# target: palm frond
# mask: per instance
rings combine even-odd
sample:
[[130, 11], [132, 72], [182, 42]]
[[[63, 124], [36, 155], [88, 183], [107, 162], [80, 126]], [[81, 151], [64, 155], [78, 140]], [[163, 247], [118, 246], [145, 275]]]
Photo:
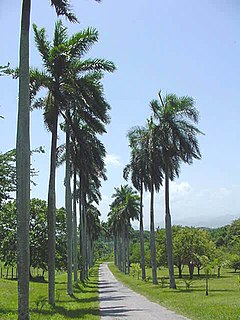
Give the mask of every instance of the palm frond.
[[78, 22], [77, 18], [76, 17], [72, 11], [71, 8], [70, 4], [68, 0], [51, 0], [51, 5], [55, 7], [56, 12], [58, 16], [61, 15], [62, 15], [66, 16], [69, 21], [74, 23]]

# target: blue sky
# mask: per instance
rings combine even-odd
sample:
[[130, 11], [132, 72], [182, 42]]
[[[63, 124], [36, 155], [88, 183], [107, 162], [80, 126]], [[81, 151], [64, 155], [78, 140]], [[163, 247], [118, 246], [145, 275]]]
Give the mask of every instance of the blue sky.
[[[240, 49], [239, 37], [240, 27], [240, 2], [236, 0], [205, 0], [201, 1], [174, 0], [162, 1], [124, 0], [120, 1], [104, 0], [99, 4], [92, 0], [76, 0], [71, 2], [74, 10], [81, 24], [71, 24], [64, 20], [70, 35], [88, 26], [94, 26], [99, 32], [99, 42], [88, 54], [92, 57], [103, 57], [113, 61], [117, 67], [117, 71], [104, 79], [105, 95], [112, 108], [110, 115], [112, 120], [107, 133], [102, 138], [108, 153], [106, 160], [109, 180], [103, 184], [102, 192], [103, 200], [100, 207], [105, 220], [113, 188], [124, 182], [122, 178], [122, 169], [129, 159], [129, 151], [126, 133], [132, 126], [145, 124], [146, 118], [150, 115], [149, 102], [156, 97], [159, 90], [175, 93], [180, 96], [187, 95], [194, 97], [200, 116], [199, 128], [206, 134], [199, 138], [203, 159], [190, 166], [182, 166], [180, 178], [171, 184], [171, 203], [173, 222], [185, 224], [210, 224], [211, 219], [221, 225], [221, 216], [227, 216], [228, 221], [240, 215], [239, 139], [240, 135], [239, 117]], [[21, 1], [0, 1], [0, 24], [1, 40], [0, 65], [10, 62], [13, 67], [18, 64], [18, 53]], [[4, 152], [14, 147], [16, 131], [17, 82], [4, 77], [0, 79], [0, 113], [6, 118], [0, 122], [0, 151]], [[36, 23], [39, 27], [45, 27], [51, 40], [56, 16], [47, 0], [41, 0], [32, 2], [32, 23]], [[33, 157], [33, 165], [40, 171], [37, 180], [38, 186], [33, 188], [32, 195], [46, 200], [49, 165], [49, 153]], [[42, 124], [42, 116], [40, 111], [34, 111], [31, 115], [31, 143], [32, 149], [43, 144], [48, 151], [51, 137]], [[163, 195], [161, 191], [156, 198], [156, 223], [163, 225]], [[62, 184], [64, 167], [58, 170], [58, 188], [57, 205], [64, 205], [64, 192]], [[31, 66], [41, 67], [41, 59], [34, 46], [33, 37], [31, 33]], [[148, 195], [145, 194], [145, 224], [148, 225]]]

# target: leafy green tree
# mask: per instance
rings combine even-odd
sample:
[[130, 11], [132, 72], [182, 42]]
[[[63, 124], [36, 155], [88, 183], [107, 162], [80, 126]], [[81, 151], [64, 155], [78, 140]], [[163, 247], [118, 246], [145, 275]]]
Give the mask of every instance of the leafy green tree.
[[0, 207], [2, 206], [3, 202], [9, 199], [11, 199], [11, 193], [15, 191], [16, 191], [16, 152], [15, 150], [11, 150], [5, 153], [0, 153]]
[[[30, 202], [30, 219], [29, 223], [30, 227], [30, 266], [36, 268], [41, 268], [46, 272], [47, 268], [47, 206], [46, 201], [34, 198]], [[16, 232], [17, 228], [16, 213], [16, 201], [7, 201], [2, 207], [0, 211], [0, 260], [4, 262], [6, 266], [16, 266], [17, 260], [17, 245]], [[66, 269], [66, 226], [65, 209], [57, 209], [57, 225], [56, 229], [57, 235], [57, 244], [56, 248], [57, 256], [57, 269]]]
[[217, 228], [212, 228], [208, 229], [208, 231], [210, 234], [212, 239], [215, 243], [217, 248], [221, 248], [222, 246], [226, 246], [227, 236], [229, 228], [229, 225], [228, 225]]
[[229, 267], [234, 269], [235, 273], [238, 270], [240, 270], [240, 255], [238, 254], [231, 254], [230, 253], [229, 258], [227, 263]]
[[202, 267], [201, 257], [203, 256], [208, 257], [209, 261], [213, 261], [215, 250], [215, 244], [211, 241], [210, 234], [206, 230], [190, 227], [183, 227], [185, 228], [180, 228], [174, 232], [173, 240], [174, 256], [174, 262], [178, 269], [180, 279], [182, 276], [182, 270], [184, 265], [188, 265], [189, 269], [190, 279], [194, 278], [193, 277], [194, 269], [196, 266], [199, 274]]
[[224, 248], [220, 247], [222, 248], [217, 248], [214, 253], [214, 264], [217, 268], [217, 275], [219, 279], [221, 276], [221, 268], [226, 266], [228, 262], [228, 254], [225, 248], [225, 251]]
[[1, 206], [0, 211], [0, 261], [4, 262], [5, 266], [16, 266], [17, 258], [17, 239], [16, 232], [17, 228], [16, 213], [16, 203], [12, 201], [7, 202]]
[[165, 216], [166, 236], [170, 284], [170, 288], [176, 288], [175, 277], [174, 279], [173, 256], [172, 242], [171, 221], [169, 195], [169, 180], [172, 180], [179, 175], [180, 162], [191, 164], [194, 159], [200, 159], [201, 156], [196, 135], [201, 133], [194, 124], [198, 124], [198, 112], [195, 107], [193, 98], [189, 97], [180, 97], [180, 98], [173, 94], [167, 94], [163, 99], [159, 91], [159, 100], [152, 100], [150, 103], [153, 115], [157, 122], [157, 127], [159, 142], [158, 142], [161, 149], [161, 166], [165, 176]]
[[229, 227], [228, 230], [226, 237], [225, 236], [226, 245], [231, 253], [235, 254], [239, 254], [240, 250], [240, 219], [235, 219]]

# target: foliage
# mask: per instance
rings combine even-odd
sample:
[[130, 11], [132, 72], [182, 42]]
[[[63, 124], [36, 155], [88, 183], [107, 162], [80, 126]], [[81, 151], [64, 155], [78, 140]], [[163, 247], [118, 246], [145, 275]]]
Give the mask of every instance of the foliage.
[[234, 269], [235, 273], [238, 270], [240, 270], [240, 255], [236, 254], [231, 254], [230, 256], [229, 254], [229, 259], [227, 264], [228, 264], [229, 267]]
[[[30, 241], [30, 266], [40, 268], [47, 271], [47, 222], [46, 218], [47, 206], [45, 200], [35, 199], [35, 198], [30, 201], [30, 235], [29, 233]], [[17, 226], [16, 219], [16, 205], [15, 201], [9, 201], [3, 205], [0, 212], [0, 260], [4, 262], [6, 266], [16, 266], [16, 255], [17, 247], [16, 230]], [[57, 210], [57, 243], [56, 247], [57, 255], [57, 269], [65, 269], [66, 265], [66, 236], [65, 231], [66, 227], [65, 216], [65, 210], [62, 208]]]
[[139, 277], [141, 272], [141, 268], [139, 263], [132, 263], [131, 265], [131, 269], [130, 273], [132, 276], [133, 277], [137, 276], [138, 281], [139, 279]]
[[0, 153], [0, 208], [4, 201], [5, 201], [11, 198], [11, 193], [15, 191], [16, 189], [16, 165], [15, 167], [16, 159], [16, 153], [15, 149], [14, 149], [4, 153]]

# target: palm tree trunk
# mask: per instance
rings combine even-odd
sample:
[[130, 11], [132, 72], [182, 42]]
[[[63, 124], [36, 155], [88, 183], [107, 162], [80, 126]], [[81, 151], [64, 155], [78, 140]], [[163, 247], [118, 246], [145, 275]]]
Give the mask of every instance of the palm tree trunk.
[[120, 232], [118, 229], [117, 232], [116, 238], [117, 244], [117, 265], [119, 269], [120, 271], [121, 269], [121, 245], [120, 240], [121, 242], [120, 237]]
[[176, 286], [174, 274], [173, 254], [172, 238], [172, 234], [171, 219], [169, 201], [169, 178], [167, 172], [165, 175], [165, 218], [166, 238], [167, 254], [168, 260], [168, 264], [170, 283], [170, 288], [175, 289], [176, 289]]
[[74, 166], [74, 172], [73, 191], [73, 253], [74, 271], [74, 282], [77, 283], [78, 281], [77, 268], [78, 270], [77, 252], [77, 200], [76, 189], [76, 185], [77, 181], [76, 180], [76, 169]]
[[89, 260], [89, 241], [88, 232], [88, 228], [86, 225], [86, 235], [85, 235], [86, 237], [85, 241], [86, 245], [86, 261], [85, 266], [86, 278], [88, 278], [88, 274]]
[[67, 292], [69, 295], [73, 295], [72, 280], [72, 227], [73, 223], [72, 218], [72, 206], [71, 185], [71, 175], [70, 154], [70, 138], [69, 125], [67, 120], [66, 123], [66, 157], [65, 190], [65, 202], [67, 217]]
[[129, 274], [130, 274], [130, 254], [129, 241], [129, 237], [128, 226], [126, 223], [125, 227], [126, 237], [126, 273]]
[[143, 220], [143, 183], [141, 183], [140, 198], [140, 243], [141, 261], [142, 279], [143, 280], [147, 279], [146, 278], [145, 265], [145, 260], [144, 243], [144, 237]]
[[157, 284], [158, 283], [157, 276], [157, 269], [156, 256], [155, 237], [154, 217], [154, 187], [152, 183], [151, 186], [151, 191], [150, 210], [150, 246], [151, 256], [152, 274], [152, 280], [153, 284]]
[[80, 277], [80, 281], [83, 282], [84, 282], [84, 272], [83, 255], [84, 255], [83, 246], [84, 241], [83, 236], [83, 198], [81, 184], [81, 178], [80, 181], [79, 200], [79, 209], [80, 225], [79, 230], [80, 228], [80, 238], [79, 236], [80, 244], [80, 252], [81, 260]]
[[54, 122], [52, 133], [51, 149], [50, 170], [49, 182], [48, 193], [48, 210], [47, 214], [48, 226], [48, 283], [49, 281], [48, 290], [48, 298], [49, 304], [54, 305], [55, 303], [55, 263], [56, 229], [56, 197], [55, 193], [56, 173], [56, 157], [57, 139], [57, 135], [58, 119], [56, 101], [55, 104], [55, 113], [53, 122]]
[[17, 130], [16, 149], [16, 168], [17, 186], [16, 190], [17, 222], [18, 264], [18, 320], [29, 320], [29, 246], [29, 223], [30, 201], [30, 152], [29, 115], [30, 111], [29, 106], [30, 105], [29, 98], [29, 36], [30, 16], [31, 0], [24, 0], [22, 4], [21, 30], [20, 35], [20, 59], [19, 66], [20, 70], [19, 75], [19, 93], [18, 116]]
[[82, 201], [81, 220], [81, 244], [82, 262], [82, 267], [81, 280], [83, 283], [87, 276], [86, 271], [86, 252], [87, 254], [86, 245], [86, 201], [84, 192], [82, 189], [82, 195], [81, 197]]
[[115, 238], [117, 238], [115, 234], [113, 235], [114, 243], [114, 264], [117, 265], [117, 239]]
[[122, 235], [122, 272], [125, 273], [126, 273], [126, 246], [125, 241], [126, 243], [125, 239], [126, 241], [125, 236], [125, 223], [122, 223], [122, 233], [121, 231]]

